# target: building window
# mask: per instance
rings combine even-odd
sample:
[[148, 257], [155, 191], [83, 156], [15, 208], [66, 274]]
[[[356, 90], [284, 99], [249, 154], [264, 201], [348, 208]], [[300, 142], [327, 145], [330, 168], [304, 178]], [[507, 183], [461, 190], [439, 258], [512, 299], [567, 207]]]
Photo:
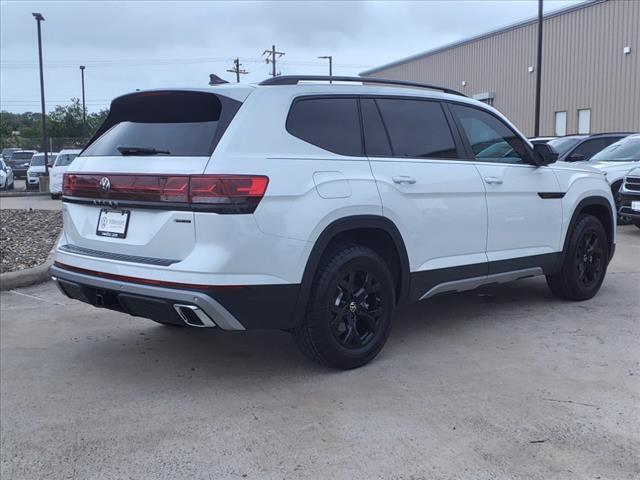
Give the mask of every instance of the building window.
[[590, 109], [578, 109], [578, 134], [590, 134]]
[[566, 121], [567, 117], [566, 115], [566, 111], [555, 112], [555, 136], [566, 136]]

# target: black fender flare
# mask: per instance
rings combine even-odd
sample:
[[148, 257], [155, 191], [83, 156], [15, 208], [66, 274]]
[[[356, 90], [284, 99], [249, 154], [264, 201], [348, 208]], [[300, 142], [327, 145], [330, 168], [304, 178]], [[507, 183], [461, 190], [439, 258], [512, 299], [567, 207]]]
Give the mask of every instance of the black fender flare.
[[375, 215], [355, 215], [338, 219], [329, 224], [321, 233], [315, 242], [306, 263], [294, 312], [294, 324], [300, 321], [303, 316], [310, 293], [313, 280], [323, 254], [330, 243], [337, 235], [348, 231], [360, 229], [375, 229], [383, 231], [390, 236], [395, 246], [400, 263], [400, 293], [397, 303], [402, 303], [407, 299], [410, 288], [410, 271], [407, 251], [402, 236], [394, 223], [386, 217]]
[[[586, 207], [593, 206], [601, 206], [606, 208], [609, 214], [610, 223], [608, 227], [610, 228], [611, 236], [609, 243], [609, 261], [613, 256], [615, 247], [613, 240], [615, 233], [615, 229], [616, 225], [615, 221], [616, 217], [607, 198], [600, 196], [590, 196], [581, 200], [575, 207], [565, 235], [562, 252], [560, 260], [562, 262], [567, 252], [570, 234], [576, 223], [580, 214]], [[607, 225], [603, 226], [607, 229]]]

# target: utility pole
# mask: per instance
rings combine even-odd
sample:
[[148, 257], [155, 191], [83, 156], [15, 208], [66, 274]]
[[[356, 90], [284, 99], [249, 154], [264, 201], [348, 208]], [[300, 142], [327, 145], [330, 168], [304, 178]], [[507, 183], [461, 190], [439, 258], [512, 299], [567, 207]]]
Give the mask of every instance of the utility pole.
[[[329, 60], [329, 76], [332, 77], [333, 75], [333, 57], [330, 55], [322, 55], [321, 57], [317, 57], [323, 60]], [[329, 83], [333, 83], [330, 79], [329, 82]]]
[[243, 69], [241, 70], [240, 68], [242, 64], [239, 63], [239, 58], [234, 59], [234, 67], [225, 71], [229, 72], [237, 74], [236, 75], [236, 82], [239, 83], [240, 81], [240, 75], [243, 74], [248, 74], [249, 72]]
[[276, 59], [281, 57], [286, 53], [277, 51], [275, 45], [272, 45], [272, 50], [265, 50], [262, 55], [268, 54], [266, 61], [267, 64], [272, 63], [272, 75], [273, 77], [277, 76], [276, 69]]
[[85, 90], [84, 73], [85, 67], [86, 66], [82, 65], [79, 67], [81, 71], [82, 89], [82, 95], [83, 123], [82, 130], [83, 142], [86, 137], [86, 115], [85, 94]]
[[39, 58], [40, 81], [41, 99], [42, 119], [43, 141], [43, 148], [45, 160], [45, 176], [48, 176], [48, 151], [46, 139], [47, 135], [46, 128], [46, 120], [45, 99], [44, 88], [43, 63], [41, 33], [41, 21], [45, 20], [41, 13], [32, 13], [37, 23], [38, 44]]
[[540, 114], [541, 92], [542, 49], [543, 47], [543, 0], [538, 0], [538, 28], [537, 51], [536, 81], [535, 104], [535, 117], [534, 136], [537, 137], [540, 135]]

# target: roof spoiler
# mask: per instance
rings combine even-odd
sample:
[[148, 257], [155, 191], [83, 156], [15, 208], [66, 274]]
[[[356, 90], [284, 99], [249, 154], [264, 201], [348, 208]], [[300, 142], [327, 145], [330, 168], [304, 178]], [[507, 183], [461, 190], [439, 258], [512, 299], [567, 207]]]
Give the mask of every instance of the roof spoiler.
[[331, 76], [315, 75], [289, 75], [285, 76], [279, 76], [266, 79], [258, 84], [263, 86], [282, 85], [295, 85], [302, 81], [315, 81], [356, 82], [366, 84], [376, 84], [391, 85], [418, 88], [423, 88], [441, 91], [449, 94], [466, 97], [463, 93], [450, 88], [437, 85], [399, 80], [395, 80], [370, 77]]

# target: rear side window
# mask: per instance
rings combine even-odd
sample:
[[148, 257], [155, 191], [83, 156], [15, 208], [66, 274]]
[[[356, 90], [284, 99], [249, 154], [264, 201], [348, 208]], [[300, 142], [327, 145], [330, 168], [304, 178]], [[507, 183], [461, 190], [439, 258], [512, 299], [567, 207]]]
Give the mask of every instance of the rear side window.
[[377, 107], [373, 99], [361, 98], [361, 106], [365, 144], [365, 151], [368, 156], [392, 156], [392, 152], [386, 131]]
[[456, 159], [458, 156], [454, 140], [443, 110], [439, 102], [408, 99], [394, 99], [380, 98], [375, 100], [379, 108], [390, 139], [393, 156], [398, 157], [430, 158], [439, 159]]
[[147, 92], [125, 96], [114, 101], [109, 116], [90, 145], [83, 151], [82, 156], [158, 155], [167, 156], [210, 156], [215, 146], [214, 140], [220, 123], [223, 110], [221, 100], [215, 95], [204, 92], [185, 92]]
[[287, 131], [293, 136], [326, 150], [343, 155], [358, 156], [362, 155], [362, 142], [361, 138], [359, 116], [356, 98], [340, 97], [322, 97], [318, 98], [305, 98], [296, 100], [289, 113], [286, 124]]

